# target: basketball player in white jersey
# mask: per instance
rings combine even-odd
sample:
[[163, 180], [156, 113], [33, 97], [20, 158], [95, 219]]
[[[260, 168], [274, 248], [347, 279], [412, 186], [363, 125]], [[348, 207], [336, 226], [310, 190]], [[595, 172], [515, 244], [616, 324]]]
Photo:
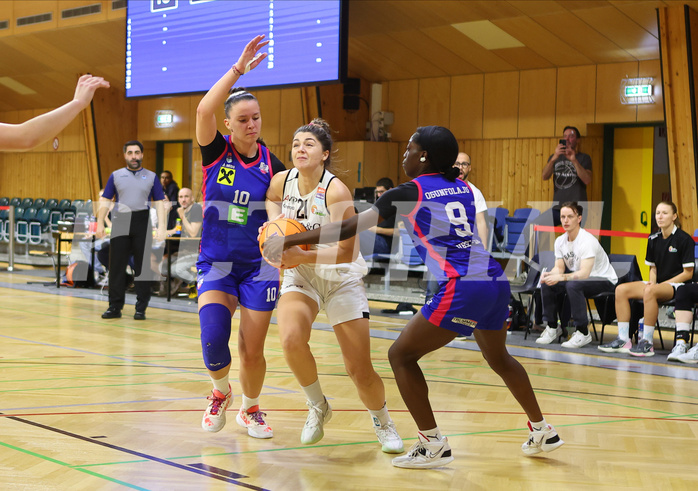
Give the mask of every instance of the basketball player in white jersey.
[[[367, 269], [354, 238], [334, 244], [314, 246], [309, 251], [302, 251], [297, 247], [286, 256], [294, 255], [293, 262], [281, 265], [285, 270], [278, 307], [277, 319], [285, 358], [306, 395], [309, 412], [301, 437], [302, 444], [314, 444], [324, 437], [324, 424], [331, 419], [332, 410], [321, 388], [315, 360], [309, 346], [312, 324], [320, 310], [324, 309], [340, 344], [346, 368], [372, 418], [375, 431], [385, 453], [403, 453], [403, 443], [388, 413], [383, 382], [373, 367], [370, 354], [369, 309], [362, 279]], [[331, 221], [340, 221], [355, 214], [351, 193], [344, 184], [326, 169], [330, 162], [332, 142], [329, 126], [322, 119], [315, 119], [310, 124], [302, 126], [295, 132], [292, 147], [293, 169], [274, 175], [267, 194], [267, 209], [270, 217], [277, 216], [280, 211], [288, 218], [295, 219], [311, 230]]]

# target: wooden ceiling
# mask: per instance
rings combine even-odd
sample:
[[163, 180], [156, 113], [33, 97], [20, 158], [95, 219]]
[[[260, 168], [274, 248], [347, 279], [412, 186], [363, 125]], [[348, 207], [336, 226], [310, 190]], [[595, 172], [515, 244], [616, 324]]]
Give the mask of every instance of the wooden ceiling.
[[[350, 0], [349, 5], [349, 75], [373, 82], [409, 79], [659, 59], [659, 51], [656, 7], [688, 5], [698, 11], [698, 1], [544, 1], [521, 0], [499, 1], [375, 0]], [[78, 73], [90, 72], [104, 76], [114, 85], [123, 89], [125, 32], [123, 14], [116, 19], [0, 37], [0, 77], [9, 77], [32, 89], [37, 94], [21, 95], [0, 84], [0, 111], [54, 107], [70, 99]], [[501, 30], [520, 43], [518, 47], [486, 49], [453, 25], [488, 20], [487, 27]], [[85, 5], [101, 0], [85, 0]], [[110, 9], [111, 2], [101, 1]]]

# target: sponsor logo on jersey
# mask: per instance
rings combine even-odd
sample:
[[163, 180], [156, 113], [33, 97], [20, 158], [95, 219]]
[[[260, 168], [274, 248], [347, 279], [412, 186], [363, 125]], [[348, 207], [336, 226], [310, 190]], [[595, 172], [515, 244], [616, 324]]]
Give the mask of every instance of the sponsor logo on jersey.
[[233, 168], [224, 166], [220, 167], [216, 182], [219, 184], [227, 186], [233, 186], [236, 172], [234, 166]]
[[235, 224], [244, 225], [247, 223], [248, 215], [248, 208], [234, 205], [230, 205], [228, 212], [228, 222], [237, 223]]
[[678, 252], [678, 249], [672, 246], [669, 246], [668, 252], [669, 251], [671, 253]]
[[315, 199], [316, 201], [321, 202], [325, 200], [325, 195], [326, 189], [321, 187], [319, 187], [316, 194]]
[[259, 167], [262, 174], [267, 174], [269, 170], [269, 169], [268, 165], [265, 162], [261, 161]]
[[311, 208], [311, 213], [318, 216], [325, 216], [325, 213], [320, 210], [317, 205], [314, 204]]
[[473, 320], [469, 319], [465, 319], [457, 317], [455, 317], [451, 319], [453, 323], [464, 325], [468, 327], [475, 328], [477, 324], [477, 322]]
[[230, 164], [231, 163], [233, 162], [233, 157], [231, 152], [228, 152], [226, 156], [226, 162]]

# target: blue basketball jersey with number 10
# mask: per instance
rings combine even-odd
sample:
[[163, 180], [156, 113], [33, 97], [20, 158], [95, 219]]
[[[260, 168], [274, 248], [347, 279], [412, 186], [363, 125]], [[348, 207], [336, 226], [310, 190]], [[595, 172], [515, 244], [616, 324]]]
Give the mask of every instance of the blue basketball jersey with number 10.
[[416, 206], [405, 218], [413, 236], [416, 249], [428, 268], [438, 279], [464, 277], [473, 280], [491, 280], [504, 274], [501, 267], [485, 250], [481, 242], [474, 234], [476, 213], [473, 194], [469, 186], [463, 180], [449, 181], [440, 174], [424, 174], [412, 180], [418, 188], [418, 197]]
[[202, 188], [204, 207], [200, 260], [206, 260], [210, 262], [231, 262], [239, 264], [250, 264], [261, 261], [257, 238], [258, 228], [268, 219], [265, 207], [266, 194], [273, 174], [270, 153], [265, 146], [258, 144], [258, 158], [250, 164], [245, 164], [230, 142], [230, 135], [224, 135], [227, 145], [226, 149], [216, 161], [203, 168], [203, 184]]

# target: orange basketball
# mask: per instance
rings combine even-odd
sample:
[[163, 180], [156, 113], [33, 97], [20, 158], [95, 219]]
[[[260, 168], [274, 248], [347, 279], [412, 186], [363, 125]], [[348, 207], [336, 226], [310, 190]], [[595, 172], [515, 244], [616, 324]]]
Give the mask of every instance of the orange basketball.
[[[276, 235], [281, 236], [285, 236], [307, 231], [307, 229], [301, 223], [295, 220], [287, 218], [280, 218], [269, 223], [265, 228], [259, 238], [259, 243], [260, 251], [262, 251], [263, 245], [267, 238]], [[298, 246], [307, 251], [309, 247], [308, 243]], [[287, 266], [289, 269], [291, 266]]]

